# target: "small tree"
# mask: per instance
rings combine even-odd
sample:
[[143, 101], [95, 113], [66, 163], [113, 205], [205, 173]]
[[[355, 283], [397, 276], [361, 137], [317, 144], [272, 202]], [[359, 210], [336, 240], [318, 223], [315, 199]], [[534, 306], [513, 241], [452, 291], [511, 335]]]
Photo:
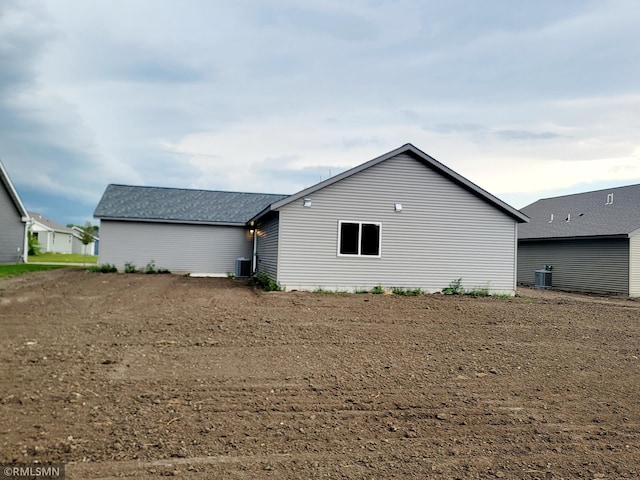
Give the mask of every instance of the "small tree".
[[80, 240], [84, 246], [83, 251], [83, 262], [86, 266], [86, 247], [95, 240], [94, 233], [97, 229], [90, 223], [92, 222], [87, 221], [84, 226], [79, 227], [81, 231], [80, 234]]
[[38, 255], [40, 252], [41, 248], [37, 238], [33, 233], [30, 227], [28, 230], [28, 255]]

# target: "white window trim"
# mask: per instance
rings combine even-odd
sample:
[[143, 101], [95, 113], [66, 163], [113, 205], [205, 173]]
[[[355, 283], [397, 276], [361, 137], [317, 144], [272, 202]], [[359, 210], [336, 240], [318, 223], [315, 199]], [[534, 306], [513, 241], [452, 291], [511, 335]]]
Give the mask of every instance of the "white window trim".
[[[378, 221], [343, 220], [339, 220], [338, 223], [337, 248], [337, 257], [360, 258], [381, 258], [382, 250], [382, 223]], [[365, 224], [377, 225], [379, 229], [379, 242], [378, 255], [364, 255], [360, 253], [361, 247], [362, 225]], [[342, 223], [359, 224], [358, 239], [358, 254], [344, 254], [340, 252], [342, 227]]]

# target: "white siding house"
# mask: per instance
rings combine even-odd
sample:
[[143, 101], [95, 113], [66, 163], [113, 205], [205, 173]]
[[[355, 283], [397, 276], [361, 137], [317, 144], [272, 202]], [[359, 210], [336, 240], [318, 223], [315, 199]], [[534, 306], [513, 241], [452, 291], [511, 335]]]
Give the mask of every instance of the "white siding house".
[[34, 212], [29, 212], [30, 221], [30, 227], [32, 234], [37, 240], [39, 244], [41, 252], [51, 252], [69, 254], [74, 253], [74, 237], [77, 242], [76, 231], [59, 224], [41, 214]]
[[28, 214], [10, 179], [8, 173], [0, 160], [0, 264], [5, 263], [10, 263], [25, 262], [27, 258], [27, 222]]
[[459, 278], [465, 288], [483, 288], [495, 293], [514, 293], [516, 281], [517, 224], [528, 220], [526, 216], [497, 199], [411, 145], [405, 146], [274, 204], [253, 219], [257, 227], [257, 267], [267, 272], [286, 289], [314, 290], [318, 288], [351, 291], [379, 286], [386, 288], [420, 288], [428, 292], [440, 291]]

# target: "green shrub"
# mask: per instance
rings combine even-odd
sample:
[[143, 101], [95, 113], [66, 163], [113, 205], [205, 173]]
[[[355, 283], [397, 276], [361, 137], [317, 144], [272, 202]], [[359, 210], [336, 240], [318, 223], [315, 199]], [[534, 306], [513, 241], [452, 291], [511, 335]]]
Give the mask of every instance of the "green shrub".
[[384, 288], [380, 285], [375, 285], [371, 291], [372, 294], [382, 294], [385, 292]]
[[137, 267], [131, 262], [125, 262], [124, 267], [124, 272], [127, 273], [139, 273], [139, 271]]
[[112, 264], [106, 263], [105, 264], [95, 265], [88, 268], [88, 271], [92, 273], [114, 273], [118, 271], [116, 266]]
[[28, 255], [36, 255], [40, 254], [41, 250], [41, 247], [38, 241], [38, 240], [29, 228], [28, 235]]
[[156, 265], [154, 260], [152, 260], [148, 262], [144, 269], [144, 273], [147, 274], [155, 274], [157, 270], [156, 269]]
[[267, 272], [261, 271], [255, 277], [255, 281], [257, 285], [261, 288], [266, 291], [281, 291], [282, 287], [274, 280], [270, 276]]
[[450, 282], [449, 286], [443, 289], [442, 292], [446, 295], [461, 295], [465, 292], [462, 286], [462, 280], [463, 279], [459, 278]]

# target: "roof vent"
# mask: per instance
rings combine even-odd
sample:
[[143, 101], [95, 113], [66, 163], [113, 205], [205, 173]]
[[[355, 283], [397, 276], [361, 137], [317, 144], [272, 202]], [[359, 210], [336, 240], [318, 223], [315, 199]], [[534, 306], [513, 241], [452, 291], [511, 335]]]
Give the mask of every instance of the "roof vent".
[[605, 205], [612, 205], [614, 202], [614, 194], [612, 193], [608, 193], [607, 195], [607, 199]]
[[552, 212], [550, 215], [550, 221], [549, 219], [548, 223], [552, 223], [554, 219], [554, 215]]
[[568, 224], [571, 220], [571, 214], [569, 213], [566, 218], [565, 220]]

